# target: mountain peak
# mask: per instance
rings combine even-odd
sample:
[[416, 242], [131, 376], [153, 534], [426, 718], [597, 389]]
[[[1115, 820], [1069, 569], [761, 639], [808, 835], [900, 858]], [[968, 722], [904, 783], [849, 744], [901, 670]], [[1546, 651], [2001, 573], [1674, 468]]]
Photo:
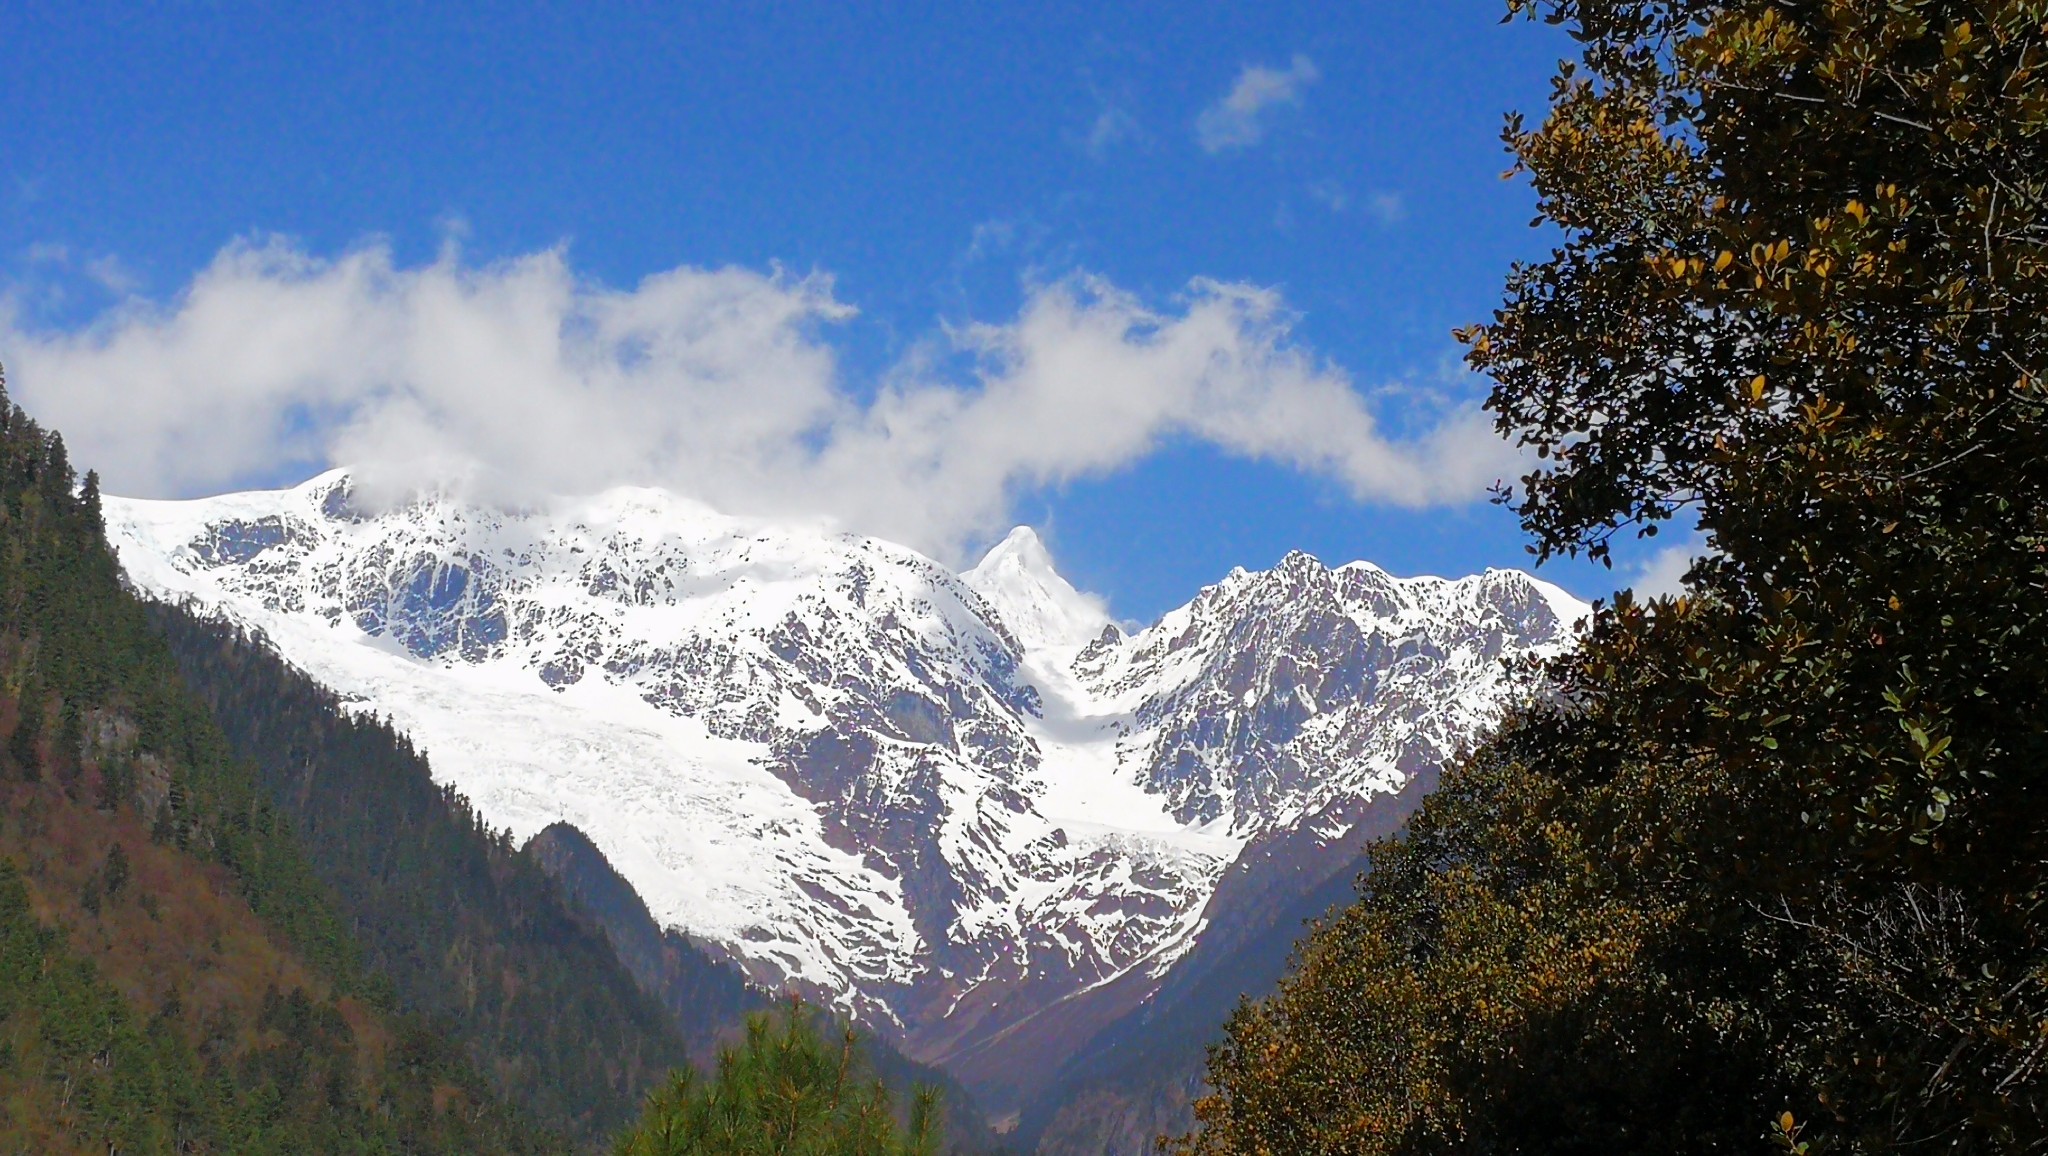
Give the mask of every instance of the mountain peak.
[[1054, 568], [1049, 552], [1035, 529], [1027, 525], [1015, 526], [999, 543], [989, 549], [975, 569], [980, 570], [991, 566], [1012, 564], [1034, 571], [1052, 572]]
[[990, 605], [1004, 625], [1027, 650], [1080, 648], [1096, 638], [1111, 619], [1100, 598], [1081, 593], [1059, 574], [1039, 535], [1030, 526], [1018, 526], [984, 556], [979, 564], [960, 575], [963, 581]]

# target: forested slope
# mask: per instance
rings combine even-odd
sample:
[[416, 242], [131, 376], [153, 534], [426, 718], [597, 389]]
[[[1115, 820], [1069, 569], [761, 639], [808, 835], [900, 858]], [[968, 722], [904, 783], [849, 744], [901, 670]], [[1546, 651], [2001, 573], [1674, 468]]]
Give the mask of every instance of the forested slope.
[[185, 685], [139, 603], [123, 591], [100, 524], [96, 478], [77, 479], [59, 439], [7, 402], [0, 392], [0, 884], [0, 1150], [46, 1152], [522, 1152], [558, 1147], [507, 1110], [461, 1052], [419, 1019], [396, 1013], [388, 985], [364, 967], [356, 939], [290, 829]]
[[312, 869], [332, 888], [372, 970], [388, 978], [401, 1005], [442, 1023], [512, 1100], [540, 1119], [589, 1140], [600, 1140], [630, 1120], [644, 1094], [695, 1052], [708, 1057], [718, 1031], [737, 1026], [753, 1003], [735, 970], [681, 950], [670, 961], [680, 998], [657, 1001], [621, 963], [599, 922], [581, 913], [542, 865], [483, 824], [462, 795], [434, 783], [426, 759], [388, 725], [346, 712], [333, 694], [228, 625], [196, 618], [180, 608], [153, 604], [150, 613], [187, 680], [219, 719], [233, 754], [251, 765], [270, 801], [295, 828]]

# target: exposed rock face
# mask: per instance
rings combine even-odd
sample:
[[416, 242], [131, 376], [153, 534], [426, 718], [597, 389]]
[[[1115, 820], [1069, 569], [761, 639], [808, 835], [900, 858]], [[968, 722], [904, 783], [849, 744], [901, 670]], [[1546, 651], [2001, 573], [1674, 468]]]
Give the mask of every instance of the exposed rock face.
[[852, 1009], [922, 1059], [958, 1063], [999, 1100], [1019, 1094], [1009, 1075], [1023, 1062], [1048, 1074], [1063, 1055], [1152, 990], [1208, 925], [1231, 923], [1208, 909], [1225, 874], [1247, 848], [1348, 846], [1356, 814], [1469, 741], [1498, 715], [1505, 689], [1501, 659], [1563, 646], [1583, 607], [1553, 587], [1508, 570], [1456, 581], [1394, 578], [1364, 563], [1331, 569], [1299, 553], [1268, 573], [1237, 571], [1155, 625], [1128, 635], [1059, 576], [1033, 533], [1019, 529], [964, 575], [888, 542], [724, 516], [658, 491], [622, 490], [540, 511], [507, 512], [431, 496], [385, 511], [359, 509], [339, 471], [294, 489], [175, 504], [107, 499], [106, 520], [133, 583], [152, 596], [192, 600], [264, 632], [285, 658], [406, 731], [493, 822], [523, 839], [558, 821], [574, 824], [640, 894], [657, 921], [737, 960], [761, 986], [794, 986]]
[[[1192, 1103], [1204, 1090], [1206, 1048], [1221, 1039], [1224, 1019], [1243, 996], [1270, 992], [1283, 976], [1293, 946], [1309, 923], [1354, 898], [1354, 880], [1369, 866], [1360, 846], [1397, 831], [1438, 780], [1437, 767], [1420, 771], [1399, 793], [1341, 802], [1294, 829], [1271, 832], [1247, 846], [1213, 892], [1196, 945], [1091, 1038], [1076, 1047], [1070, 1040], [1055, 1067], [1019, 1065], [1036, 1078], [1016, 1085], [1023, 1108], [1017, 1139], [1040, 1156], [1138, 1156], [1152, 1151], [1156, 1136], [1183, 1134], [1194, 1126]], [[1336, 828], [1348, 834], [1332, 842], [1316, 832]]]

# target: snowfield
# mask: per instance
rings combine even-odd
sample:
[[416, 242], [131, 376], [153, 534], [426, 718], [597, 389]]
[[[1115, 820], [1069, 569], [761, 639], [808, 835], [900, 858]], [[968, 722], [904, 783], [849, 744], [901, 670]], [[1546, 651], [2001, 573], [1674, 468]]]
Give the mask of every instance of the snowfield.
[[522, 839], [559, 820], [586, 831], [661, 919], [735, 959], [761, 985], [804, 987], [913, 1042], [972, 1002], [984, 1035], [1050, 1002], [1141, 968], [1157, 973], [1190, 947], [1220, 876], [1250, 840], [1400, 786], [1421, 766], [1457, 752], [1497, 718], [1507, 692], [1502, 660], [1563, 647], [1587, 608], [1553, 586], [1509, 570], [1459, 580], [1394, 578], [1362, 562], [1334, 569], [1296, 553], [1271, 572], [1237, 571], [1150, 627], [1130, 634], [1058, 575], [1035, 533], [1021, 527], [962, 575], [898, 545], [811, 527], [730, 517], [663, 492], [629, 488], [536, 510], [498, 511], [431, 494], [387, 511], [357, 509], [347, 471], [333, 471], [293, 489], [183, 502], [106, 499], [107, 527], [131, 582], [147, 596], [191, 603], [263, 634], [280, 654], [362, 710], [390, 718], [491, 823]]

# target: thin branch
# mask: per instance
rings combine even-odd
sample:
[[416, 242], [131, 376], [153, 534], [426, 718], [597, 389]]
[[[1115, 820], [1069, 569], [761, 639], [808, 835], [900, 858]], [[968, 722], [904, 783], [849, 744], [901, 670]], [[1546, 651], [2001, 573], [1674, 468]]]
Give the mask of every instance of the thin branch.
[[1931, 125], [1878, 110], [1868, 110], [1870, 114], [1880, 119], [1919, 129], [1931, 133], [1937, 132]]
[[1980, 441], [1974, 443], [1959, 453], [1941, 461], [1929, 465], [1900, 476], [1896, 481], [1901, 482], [1911, 481], [1921, 476], [1955, 464], [1967, 458], [1985, 446], [1985, 442]]
[[[1828, 98], [1788, 92], [1756, 86], [1739, 84], [1723, 80], [1708, 81], [1708, 86], [1724, 88], [1763, 95], [1796, 102], [1823, 105], [1829, 105], [1839, 103]], [[1877, 109], [1862, 109], [1877, 118], [1934, 133], [1938, 131], [1931, 125]], [[1846, 107], [1856, 108], [1853, 102]]]

